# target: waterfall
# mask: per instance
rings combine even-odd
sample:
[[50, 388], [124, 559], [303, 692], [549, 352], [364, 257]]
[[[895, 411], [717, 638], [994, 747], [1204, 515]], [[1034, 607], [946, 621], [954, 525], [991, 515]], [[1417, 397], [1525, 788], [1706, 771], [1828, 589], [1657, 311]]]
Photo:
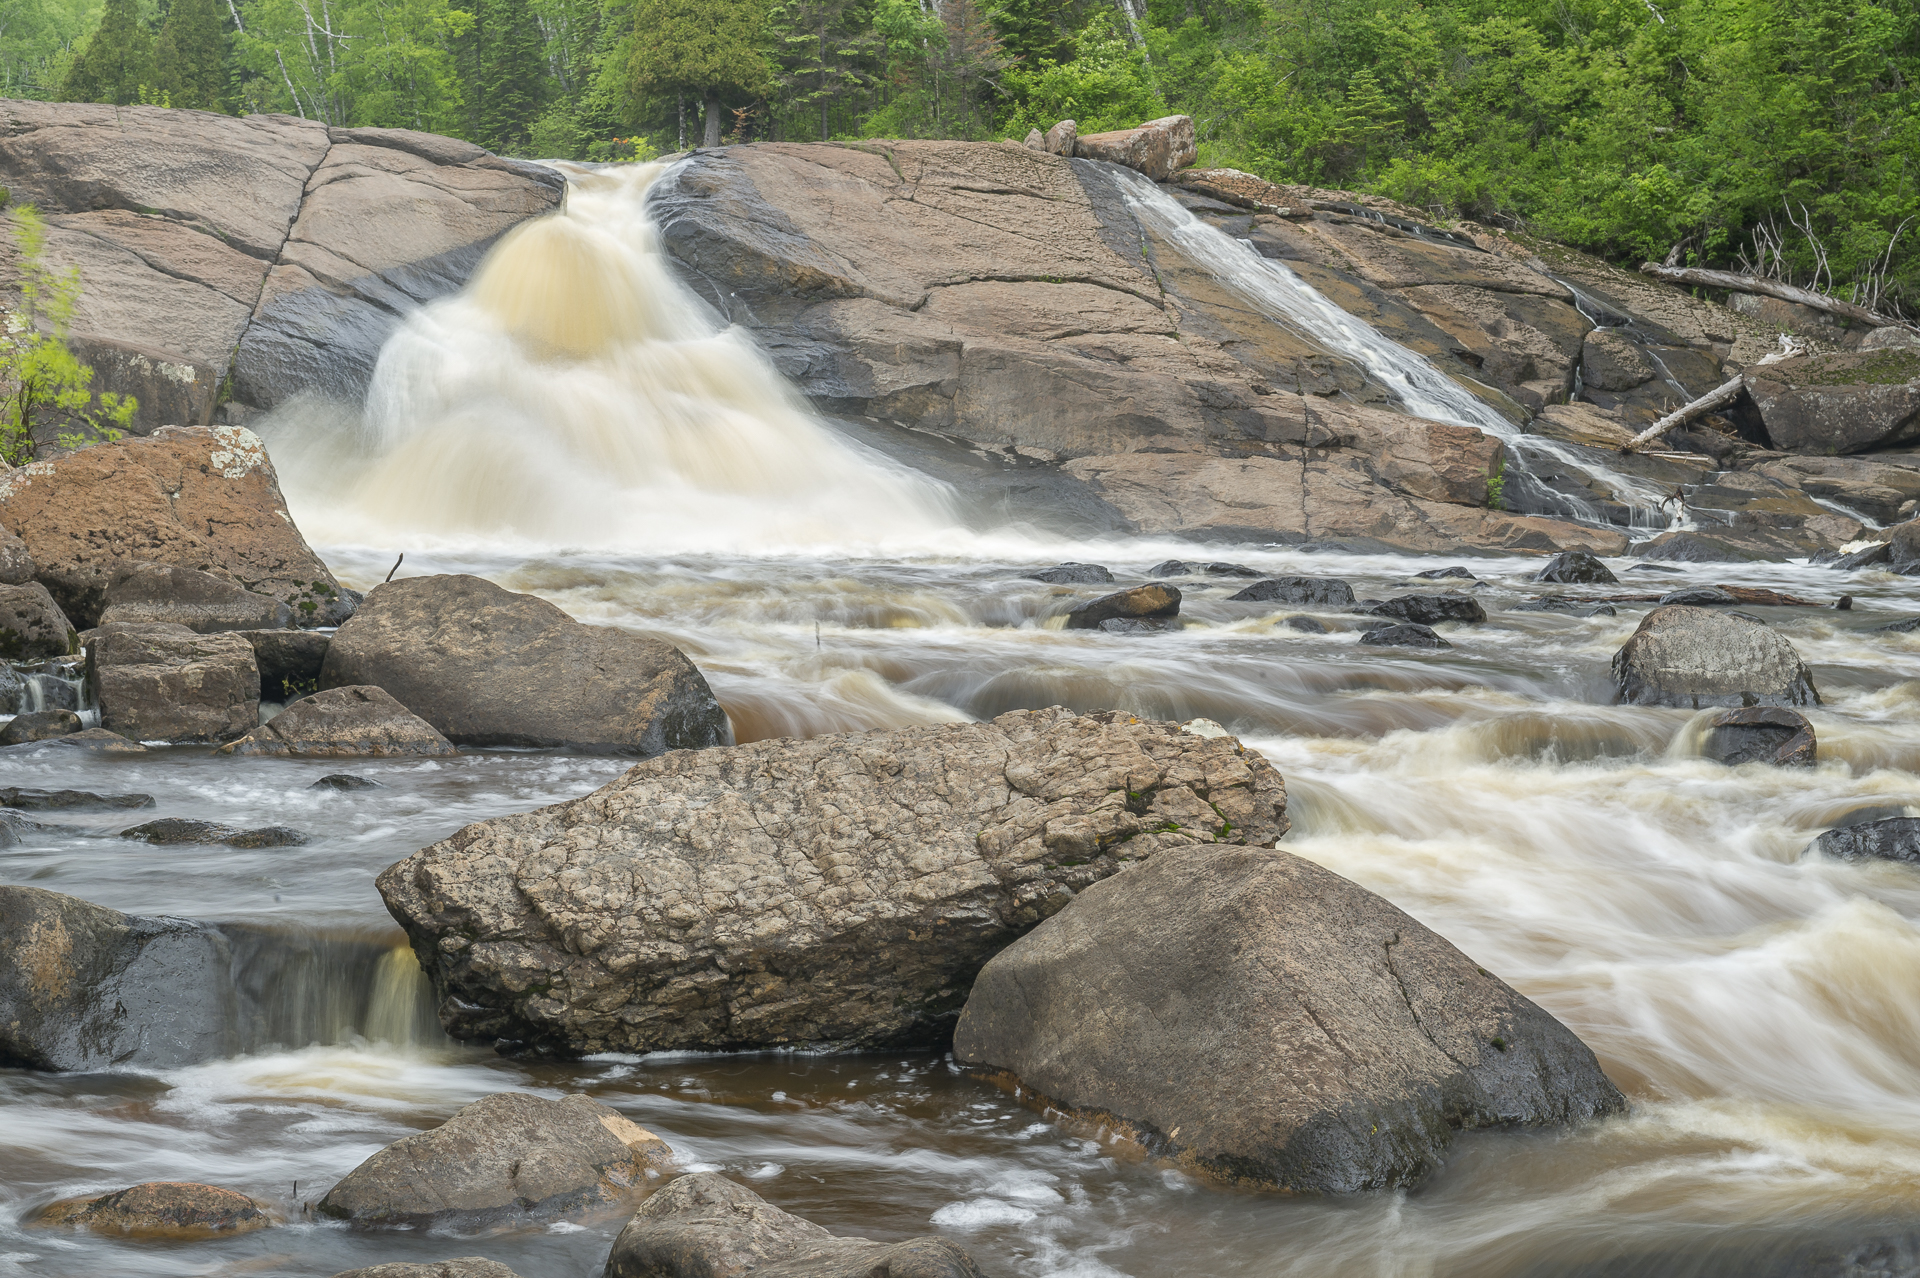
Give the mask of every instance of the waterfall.
[[653, 164], [594, 170], [570, 167], [565, 209], [515, 228], [495, 246], [463, 292], [413, 312], [384, 346], [362, 413], [342, 415], [311, 404], [287, 410], [265, 425], [302, 527], [323, 542], [384, 544], [401, 532], [414, 544], [484, 540], [648, 550], [784, 547], [934, 538], [955, 523], [951, 489], [843, 438], [810, 411], [748, 335], [725, 325], [674, 277], [647, 212], [644, 194], [668, 166]]
[[[1517, 461], [1538, 457], [1586, 475], [1610, 488], [1634, 512], [1634, 526], [1665, 529], [1670, 523], [1660, 504], [1665, 494], [1642, 481], [1587, 460], [1560, 442], [1527, 434], [1494, 407], [1416, 353], [1396, 343], [1364, 321], [1337, 306], [1281, 262], [1263, 257], [1250, 245], [1197, 218], [1146, 176], [1117, 166], [1105, 166], [1117, 179], [1134, 217], [1265, 315], [1361, 365], [1413, 415], [1451, 424], [1473, 427], [1503, 440]], [[1590, 524], [1607, 522], [1595, 507], [1567, 497], [1575, 515]]]

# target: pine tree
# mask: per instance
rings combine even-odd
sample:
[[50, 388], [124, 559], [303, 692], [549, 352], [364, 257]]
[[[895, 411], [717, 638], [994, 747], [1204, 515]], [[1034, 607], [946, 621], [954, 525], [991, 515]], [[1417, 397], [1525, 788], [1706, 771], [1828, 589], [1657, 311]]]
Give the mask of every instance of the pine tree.
[[84, 50], [73, 61], [59, 94], [61, 100], [125, 105], [139, 102], [144, 94], [153, 94], [157, 80], [152, 36], [139, 21], [136, 0], [107, 0], [101, 23]]
[[770, 69], [758, 46], [767, 19], [763, 0], [639, 0], [635, 12], [636, 38], [629, 66], [630, 81], [636, 93], [648, 94], [686, 90], [705, 100], [705, 146], [718, 147], [722, 129], [721, 93], [730, 89], [756, 93], [771, 80]]
[[779, 83], [787, 105], [817, 119], [820, 141], [829, 140], [831, 105], [873, 85], [885, 48], [883, 37], [873, 29], [869, 14], [851, 0], [778, 0], [770, 21], [780, 70]]
[[523, 152], [531, 146], [530, 128], [540, 115], [547, 99], [545, 41], [528, 0], [476, 0], [468, 6], [475, 22], [465, 38], [469, 46], [465, 78], [470, 121], [468, 138], [496, 152]]
[[166, 22], [155, 44], [154, 61], [158, 85], [170, 106], [215, 111], [226, 110], [224, 99], [228, 83], [228, 46], [224, 16], [213, 0], [172, 0]]

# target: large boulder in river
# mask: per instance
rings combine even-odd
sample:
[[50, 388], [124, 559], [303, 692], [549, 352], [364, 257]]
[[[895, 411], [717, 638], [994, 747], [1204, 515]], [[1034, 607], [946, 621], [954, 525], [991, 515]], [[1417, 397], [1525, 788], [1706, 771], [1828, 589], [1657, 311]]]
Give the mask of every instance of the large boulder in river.
[[1849, 860], [1885, 860], [1920, 863], [1920, 818], [1897, 816], [1826, 831], [1806, 849], [1807, 853]]
[[438, 1127], [402, 1139], [369, 1157], [334, 1186], [317, 1206], [321, 1214], [363, 1225], [436, 1228], [463, 1231], [547, 1222], [613, 1205], [673, 1165], [666, 1142], [583, 1094], [554, 1100], [515, 1091], [490, 1095], [463, 1108]]
[[329, 643], [320, 678], [321, 689], [368, 685], [383, 689], [457, 745], [560, 746], [641, 755], [724, 744], [730, 739], [727, 720], [704, 677], [681, 652], [667, 644], [613, 628], [579, 624], [554, 604], [466, 574], [401, 579], [377, 587]]
[[1567, 551], [1555, 556], [1533, 577], [1534, 581], [1558, 584], [1605, 584], [1616, 583], [1618, 579], [1608, 567], [1595, 556], [1581, 551]]
[[1893, 347], [1868, 351], [1839, 351], [1791, 358], [1750, 368], [1745, 375], [1746, 387], [1774, 447], [1790, 453], [1849, 454], [1906, 445], [1920, 438], [1920, 349]]
[[36, 562], [38, 576], [73, 622], [84, 630], [97, 625], [115, 576], [136, 563], [178, 566], [216, 575], [288, 605], [299, 625], [335, 625], [351, 613], [350, 599], [294, 526], [265, 447], [254, 433], [240, 428], [164, 428], [149, 436], [93, 446], [54, 461], [40, 462], [0, 475], [0, 523], [23, 539]]
[[1067, 907], [989, 962], [977, 979], [955, 1032], [954, 1056], [1053, 1106], [1116, 1128], [1153, 1153], [1210, 1178], [1289, 1190], [1347, 1192], [1414, 1184], [1435, 1168], [1463, 1127], [1560, 1127], [1625, 1110], [1625, 1101], [1584, 1044], [1561, 1023], [1387, 901], [1304, 859], [1275, 850], [1191, 848], [1168, 852], [1081, 892]]
[[966, 1251], [945, 1238], [928, 1236], [890, 1244], [834, 1235], [823, 1228], [772, 1205], [748, 1189], [711, 1171], [682, 1176], [649, 1198], [615, 1240], [602, 1278], [783, 1278], [985, 1278]]
[[1750, 707], [1723, 711], [1709, 719], [1701, 748], [1702, 756], [1733, 767], [1755, 761], [1783, 767], [1814, 767], [1817, 762], [1817, 738], [1811, 722], [1800, 712], [1778, 707]]
[[108, 585], [99, 625], [168, 623], [181, 625], [200, 633], [284, 628], [293, 625], [293, 610], [279, 599], [249, 591], [228, 579], [177, 565], [135, 563], [116, 571]]
[[89, 632], [86, 675], [101, 709], [100, 727], [135, 740], [158, 740], [179, 743], [222, 743], [243, 736], [259, 725], [259, 674], [252, 647], [243, 636], [231, 633], [199, 634], [175, 624], [113, 626]]
[[397, 757], [446, 757], [459, 753], [446, 738], [379, 687], [350, 686], [330, 689], [302, 698], [247, 735], [220, 747], [215, 754], [301, 758]]
[[1651, 610], [1611, 661], [1618, 703], [1688, 708], [1819, 705], [1820, 697], [1807, 667], [1791, 644], [1763, 624], [1736, 615], [1693, 606], [1669, 605]]
[[188, 1241], [234, 1236], [270, 1226], [276, 1222], [270, 1205], [230, 1189], [187, 1182], [148, 1182], [102, 1195], [59, 1201], [47, 1206], [33, 1222], [37, 1226], [68, 1226], [145, 1241]]
[[1182, 598], [1179, 588], [1156, 582], [1105, 595], [1076, 606], [1066, 614], [1065, 625], [1067, 629], [1101, 629], [1104, 622], [1122, 620], [1168, 619], [1177, 616]]
[[1270, 765], [1230, 737], [1205, 738], [1119, 713], [1080, 715], [1057, 709], [1013, 712], [991, 721], [763, 742], [652, 758], [591, 795], [537, 811], [480, 822], [389, 867], [377, 884], [442, 997], [441, 1019], [454, 1036], [570, 1052], [797, 1047], [814, 1044], [872, 1048], [942, 1043], [979, 967], [1087, 884], [1170, 847], [1218, 840], [1268, 846], [1287, 830], [1284, 785]]
[[45, 587], [35, 581], [20, 585], [0, 585], [0, 661], [31, 661], [77, 653], [79, 647], [77, 633], [66, 615]]

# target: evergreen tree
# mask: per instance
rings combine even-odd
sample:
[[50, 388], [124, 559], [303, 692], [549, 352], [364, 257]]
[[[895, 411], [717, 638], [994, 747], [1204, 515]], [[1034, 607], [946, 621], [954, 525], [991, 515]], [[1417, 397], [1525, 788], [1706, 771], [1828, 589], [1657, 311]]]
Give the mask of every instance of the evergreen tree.
[[138, 19], [136, 0], [107, 0], [100, 25], [83, 51], [73, 62], [59, 93], [60, 100], [125, 105], [140, 102], [144, 93], [151, 97], [156, 84], [153, 38]]
[[635, 40], [629, 64], [630, 83], [638, 95], [689, 91], [705, 101], [705, 146], [718, 147], [722, 130], [721, 94], [732, 89], [755, 94], [768, 84], [772, 73], [759, 47], [767, 17], [762, 0], [638, 0], [635, 11]]
[[475, 0], [468, 6], [475, 22], [465, 38], [469, 48], [464, 75], [470, 120], [469, 139], [497, 152], [524, 152], [531, 146], [531, 127], [540, 116], [547, 98], [545, 40], [528, 0]]
[[228, 43], [225, 28], [226, 18], [214, 0], [172, 0], [166, 21], [155, 44], [154, 60], [158, 86], [171, 106], [216, 111], [226, 110], [224, 98], [228, 83]]
[[817, 118], [819, 141], [830, 138], [829, 114], [833, 105], [873, 85], [885, 43], [873, 27], [870, 14], [853, 0], [780, 0], [772, 11], [770, 23], [779, 71], [778, 80], [785, 106]]

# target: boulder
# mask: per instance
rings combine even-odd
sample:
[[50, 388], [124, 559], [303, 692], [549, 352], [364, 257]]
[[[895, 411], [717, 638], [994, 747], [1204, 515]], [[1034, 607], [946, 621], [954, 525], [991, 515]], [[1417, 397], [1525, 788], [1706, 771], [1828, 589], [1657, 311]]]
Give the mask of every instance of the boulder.
[[299, 696], [316, 692], [331, 636], [326, 632], [274, 629], [242, 632], [253, 648], [260, 675], [261, 700], [284, 704]]
[[1076, 122], [1072, 120], [1063, 120], [1058, 122], [1043, 134], [1041, 149], [1051, 154], [1071, 158], [1075, 153], [1075, 146], [1078, 135]]
[[153, 797], [143, 794], [104, 794], [66, 789], [60, 790], [14, 787], [0, 787], [0, 806], [23, 811], [92, 811], [140, 809], [154, 806]]
[[1478, 623], [1486, 620], [1486, 614], [1481, 604], [1470, 597], [1456, 592], [1402, 595], [1373, 605], [1367, 609], [1370, 614], [1428, 627], [1446, 622]]
[[[1445, 568], [1425, 570], [1412, 574], [1415, 578], [1428, 580], [1451, 579], [1478, 580], [1471, 571], [1463, 566], [1454, 565]], [[1556, 562], [1567, 557], [1563, 555], [1554, 557]]]
[[1177, 618], [1123, 618], [1109, 618], [1100, 622], [1096, 629], [1105, 633], [1126, 634], [1161, 633], [1180, 629], [1181, 625]]
[[182, 625], [198, 633], [287, 628], [293, 624], [293, 610], [281, 600], [251, 591], [221, 576], [175, 565], [136, 563], [116, 569], [108, 584], [98, 625], [167, 623]]
[[1560, 612], [1582, 617], [1607, 616], [1617, 615], [1617, 611], [1611, 604], [1594, 602], [1566, 596], [1550, 594], [1509, 607], [1508, 612]]
[[25, 543], [17, 536], [4, 527], [0, 527], [0, 585], [22, 585], [33, 580], [36, 572], [36, 565]]
[[1371, 646], [1389, 646], [1434, 649], [1446, 649], [1454, 646], [1426, 625], [1414, 623], [1381, 624], [1366, 630], [1359, 640], [1359, 644]]
[[55, 1202], [44, 1209], [33, 1223], [40, 1226], [69, 1226], [145, 1240], [202, 1240], [246, 1233], [275, 1224], [273, 1210], [265, 1203], [230, 1189], [184, 1182], [148, 1182], [103, 1195]]
[[54, 739], [54, 744], [100, 754], [131, 754], [146, 753], [146, 747], [116, 732], [101, 728], [92, 728]]
[[1216, 576], [1250, 578], [1258, 578], [1262, 576], [1259, 571], [1244, 565], [1225, 562], [1204, 562], [1168, 560], [1150, 569], [1148, 575], [1157, 578], [1173, 576]]
[[1715, 587], [1688, 587], [1662, 594], [1657, 601], [1660, 606], [1685, 605], [1700, 607], [1730, 606], [1739, 602], [1729, 591]]
[[1301, 605], [1344, 606], [1354, 603], [1355, 596], [1349, 583], [1344, 580], [1294, 576], [1287, 576], [1258, 581], [1229, 597], [1229, 601], [1272, 602]]
[[1066, 629], [1096, 629], [1110, 619], [1148, 619], [1171, 618], [1177, 616], [1181, 602], [1181, 592], [1175, 587], [1158, 582], [1103, 596], [1075, 607], [1066, 614]]
[[470, 1256], [425, 1263], [397, 1262], [356, 1269], [336, 1274], [332, 1278], [520, 1278], [517, 1273], [504, 1264], [478, 1256]]
[[1920, 349], [1897, 346], [1864, 351], [1840, 351], [1796, 357], [1750, 367], [1745, 374], [1746, 389], [1775, 448], [1791, 453], [1850, 454], [1905, 445], [1920, 439]]
[[324, 789], [338, 791], [352, 791], [385, 788], [382, 784], [371, 779], [348, 774], [333, 774], [321, 778], [310, 785], [308, 789]]
[[1051, 568], [1027, 575], [1028, 579], [1051, 584], [1090, 584], [1109, 583], [1114, 580], [1112, 572], [1100, 565], [1065, 562]]
[[1817, 760], [1816, 736], [1811, 722], [1797, 711], [1776, 707], [1755, 707], [1724, 711], [1710, 718], [1701, 748], [1702, 757], [1733, 766], [1755, 761], [1783, 767], [1815, 767]]
[[1158, 182], [1164, 182], [1177, 170], [1191, 166], [1198, 155], [1193, 122], [1190, 116], [1178, 115], [1149, 121], [1132, 129], [1078, 136], [1071, 153], [1079, 158], [1105, 161], [1133, 169]]
[[1884, 860], [1920, 862], [1920, 818], [1899, 816], [1828, 830], [1807, 847], [1806, 853], [1851, 860]]
[[700, 1172], [678, 1178], [649, 1198], [615, 1239], [603, 1278], [769, 1278], [985, 1278], [971, 1256], [954, 1242], [933, 1235], [889, 1244], [838, 1235], [766, 1202], [748, 1189], [714, 1172]]
[[955, 1059], [992, 1075], [1027, 1098], [1106, 1125], [1190, 1172], [1233, 1183], [1303, 1192], [1352, 1192], [1416, 1184], [1440, 1164], [1459, 1130], [1488, 1127], [1559, 1127], [1626, 1111], [1626, 1102], [1586, 1047], [1560, 1022], [1387, 901], [1302, 858], [1276, 850], [1194, 847], [1174, 850], [1080, 892], [1067, 907], [987, 963], [975, 983], [955, 1032]]
[[372, 1155], [337, 1183], [318, 1204], [320, 1214], [362, 1225], [424, 1227], [467, 1232], [558, 1220], [615, 1204], [672, 1165], [671, 1152], [662, 1140], [583, 1094], [552, 1100], [520, 1092], [503, 1092], [470, 1103], [438, 1127], [404, 1138]]
[[72, 624], [45, 587], [36, 581], [21, 585], [0, 585], [0, 661], [28, 661], [73, 654], [79, 651], [78, 636]]
[[1764, 625], [1729, 614], [1688, 606], [1663, 606], [1650, 611], [1611, 662], [1618, 703], [1688, 708], [1819, 705], [1820, 698], [1809, 670], [1792, 645]]
[[82, 731], [83, 723], [76, 713], [66, 710], [20, 713], [4, 725], [0, 725], [0, 747], [65, 737]]
[[377, 687], [355, 686], [331, 689], [303, 698], [243, 738], [219, 747], [215, 754], [307, 758], [383, 757], [440, 757], [458, 755], [457, 749], [428, 723], [410, 712], [389, 694]]
[[1312, 634], [1324, 634], [1329, 633], [1328, 627], [1323, 623], [1312, 617], [1303, 615], [1296, 615], [1285, 618], [1284, 623], [1288, 628], [1297, 632]]
[[1880, 541], [1854, 551], [1845, 553], [1835, 552], [1824, 560], [1819, 561], [1820, 565], [1839, 571], [1855, 571], [1876, 565], [1890, 563], [1891, 548], [1888, 542]]
[[441, 995], [441, 1020], [455, 1037], [570, 1052], [796, 1047], [813, 1043], [871, 1049], [942, 1043], [980, 965], [1087, 884], [1166, 847], [1217, 840], [1269, 845], [1287, 829], [1282, 779], [1265, 761], [1230, 738], [1204, 738], [1118, 713], [1079, 715], [1059, 708], [1009, 713], [990, 722], [935, 725], [672, 753], [645, 761], [591, 795], [539, 811], [480, 822], [389, 867], [377, 885]]
[[244, 829], [192, 818], [162, 818], [131, 827], [121, 832], [119, 837], [161, 845], [221, 844], [243, 848], [261, 848], [304, 845], [308, 840], [306, 835], [290, 827], [278, 826]]
[[1582, 551], [1567, 551], [1554, 556], [1541, 571], [1535, 574], [1532, 579], [1541, 582], [1559, 584], [1614, 584], [1619, 580], [1608, 567], [1595, 556]]
[[98, 623], [111, 582], [121, 570], [137, 562], [178, 566], [215, 574], [289, 605], [300, 625], [335, 625], [351, 613], [351, 600], [294, 526], [263, 444], [252, 432], [236, 427], [166, 428], [149, 436], [96, 445], [52, 461], [38, 462], [0, 477], [0, 524], [23, 538], [35, 558], [38, 579], [77, 625], [89, 629]]
[[252, 647], [243, 636], [227, 633], [201, 635], [175, 624], [112, 627], [90, 633], [86, 675], [101, 708], [101, 727], [137, 740], [160, 740], [178, 743], [223, 742], [243, 736], [258, 725], [259, 677]]
[[0, 1065], [41, 1070], [97, 1070], [119, 1065], [165, 1068], [224, 1055], [228, 1046], [224, 1005], [231, 991], [231, 953], [225, 938], [212, 928], [182, 920], [139, 918], [34, 887], [0, 885]]
[[1753, 562], [1790, 556], [1771, 554], [1769, 548], [1744, 538], [1688, 530], [1662, 534], [1645, 542], [1635, 543], [1630, 550], [1630, 554], [1650, 560], [1680, 563], [1714, 562], [1719, 563]]
[[380, 687], [456, 745], [562, 746], [637, 755], [723, 744], [730, 739], [727, 720], [704, 678], [677, 648], [614, 628], [582, 625], [552, 604], [470, 575], [405, 578], [374, 588], [356, 615], [336, 632], [327, 651], [319, 683], [323, 689], [363, 686]]

